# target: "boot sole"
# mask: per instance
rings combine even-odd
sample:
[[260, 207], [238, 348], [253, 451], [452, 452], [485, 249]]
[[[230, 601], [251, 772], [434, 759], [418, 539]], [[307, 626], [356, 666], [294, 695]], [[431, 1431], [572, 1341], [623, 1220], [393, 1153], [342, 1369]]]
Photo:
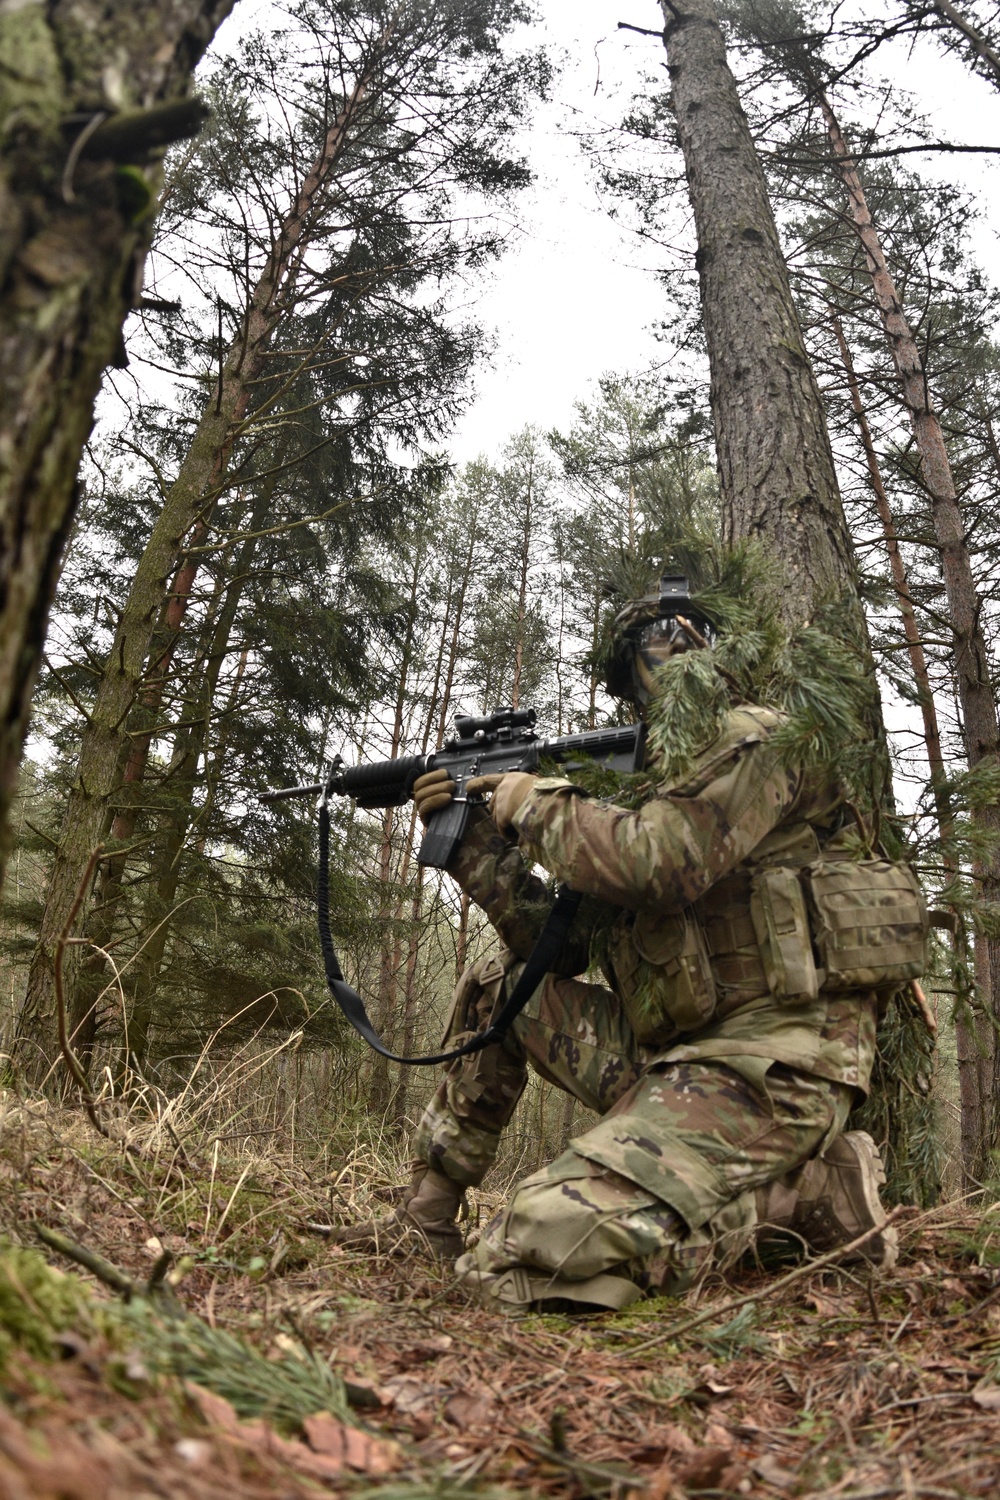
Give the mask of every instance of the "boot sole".
[[[886, 1217], [878, 1189], [886, 1183], [886, 1174], [880, 1153], [873, 1139], [867, 1132], [853, 1131], [841, 1136], [834, 1146], [849, 1146], [860, 1173], [860, 1190], [867, 1216], [872, 1226], [882, 1223]], [[895, 1267], [898, 1257], [898, 1232], [892, 1225], [875, 1234], [849, 1259], [868, 1261], [888, 1272]]]

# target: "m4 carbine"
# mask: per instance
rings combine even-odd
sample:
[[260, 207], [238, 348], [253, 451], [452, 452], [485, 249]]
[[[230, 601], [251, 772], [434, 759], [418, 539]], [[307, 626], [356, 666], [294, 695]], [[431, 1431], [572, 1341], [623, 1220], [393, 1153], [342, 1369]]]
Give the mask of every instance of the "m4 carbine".
[[447, 1063], [500, 1042], [562, 951], [580, 901], [579, 893], [563, 887], [557, 895], [538, 941], [513, 989], [489, 1026], [447, 1052], [408, 1058], [392, 1053], [373, 1028], [361, 996], [347, 983], [333, 945], [329, 915], [329, 795], [346, 794], [365, 808], [396, 806], [409, 801], [416, 778], [430, 770], [445, 769], [456, 785], [455, 798], [431, 816], [417, 857], [421, 864], [444, 869], [453, 857], [464, 834], [469, 809], [468, 782], [476, 776], [509, 772], [535, 772], [551, 761], [569, 771], [587, 761], [621, 773], [643, 768], [645, 725], [639, 724], [552, 738], [539, 738], [534, 731], [536, 716], [533, 709], [503, 708], [485, 717], [456, 717], [456, 735], [437, 752], [347, 768], [337, 756], [325, 781], [264, 793], [263, 802], [319, 793], [319, 862], [317, 894], [319, 933], [328, 987], [347, 1019], [375, 1051], [395, 1062], [419, 1065]]
[[466, 788], [473, 777], [508, 772], [536, 772], [546, 762], [558, 763], [569, 773], [586, 759], [621, 774], [642, 769], [646, 726], [641, 723], [543, 739], [535, 734], [536, 712], [532, 709], [502, 708], [484, 717], [460, 716], [455, 719], [455, 736], [434, 753], [348, 767], [337, 756], [325, 782], [288, 788], [262, 795], [262, 802], [309, 794], [352, 796], [360, 807], [371, 808], [401, 805], [410, 799], [415, 779], [433, 769], [446, 769], [457, 787], [452, 802], [431, 816], [417, 858], [422, 865], [444, 869], [453, 858], [465, 831], [470, 806]]

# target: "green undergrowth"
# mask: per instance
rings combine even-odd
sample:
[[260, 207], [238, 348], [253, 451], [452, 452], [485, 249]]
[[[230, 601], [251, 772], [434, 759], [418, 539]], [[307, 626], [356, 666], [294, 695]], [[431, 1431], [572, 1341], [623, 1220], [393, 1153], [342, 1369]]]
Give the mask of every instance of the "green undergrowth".
[[[990, 1202], [978, 1218], [965, 1225], [957, 1226], [946, 1233], [943, 1237], [949, 1253], [958, 1260], [994, 1270], [1000, 1268], [1000, 1202]], [[992, 1197], [997, 1191], [997, 1183], [992, 1183], [989, 1190]]]
[[49, 1266], [40, 1252], [0, 1242], [0, 1373], [5, 1368], [12, 1352], [17, 1348], [40, 1360], [56, 1357], [58, 1335], [71, 1331], [91, 1336], [94, 1331], [91, 1297], [78, 1277], [64, 1274]]
[[297, 1433], [306, 1417], [324, 1410], [346, 1422], [352, 1421], [343, 1380], [319, 1357], [310, 1351], [285, 1351], [279, 1359], [267, 1358], [242, 1339], [193, 1317], [173, 1318], [162, 1316], [153, 1304], [145, 1299], [115, 1312], [116, 1327], [133, 1340], [150, 1375], [188, 1380], [227, 1399], [241, 1419], [263, 1417], [285, 1434]]
[[348, 1423], [351, 1418], [344, 1381], [321, 1359], [309, 1351], [284, 1350], [280, 1358], [270, 1359], [244, 1341], [193, 1316], [175, 1314], [171, 1306], [155, 1297], [135, 1299], [129, 1304], [98, 1299], [80, 1278], [52, 1267], [38, 1251], [0, 1241], [0, 1374], [16, 1349], [38, 1360], [55, 1360], [65, 1352], [59, 1336], [71, 1334], [102, 1354], [102, 1366], [109, 1384], [124, 1395], [140, 1397], [149, 1386], [177, 1380], [191, 1381], [228, 1400], [240, 1418], [264, 1417], [285, 1434], [297, 1432], [306, 1417], [323, 1410]]

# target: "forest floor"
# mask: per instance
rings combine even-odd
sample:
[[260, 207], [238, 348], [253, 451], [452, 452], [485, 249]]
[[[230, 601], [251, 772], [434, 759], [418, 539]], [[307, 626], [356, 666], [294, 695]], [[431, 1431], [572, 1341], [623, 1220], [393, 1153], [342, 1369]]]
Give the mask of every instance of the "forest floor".
[[[116, 1122], [131, 1149], [99, 1137], [82, 1114], [0, 1097], [0, 1349], [0, 1498], [14, 1500], [109, 1500], [188, 1496], [198, 1500], [360, 1493], [383, 1500], [528, 1495], [666, 1500], [690, 1496], [829, 1497], [845, 1500], [996, 1495], [1000, 1489], [1000, 1215], [948, 1204], [930, 1213], [902, 1210], [900, 1266], [886, 1278], [855, 1268], [803, 1268], [791, 1283], [751, 1266], [680, 1301], [650, 1300], [617, 1315], [508, 1319], [480, 1309], [445, 1272], [419, 1259], [372, 1258], [334, 1248], [314, 1230], [342, 1211], [365, 1213], [392, 1197], [388, 1176], [362, 1154], [333, 1178], [311, 1175], [292, 1159], [259, 1156], [260, 1143], [203, 1138], [198, 1148]], [[39, 1223], [72, 1237], [143, 1284], [166, 1248], [183, 1274], [176, 1291], [188, 1319], [134, 1307], [115, 1314], [114, 1294], [80, 1271], [88, 1301], [72, 1316], [47, 1310], [56, 1279], [11, 1247], [36, 1244]], [[349, 1384], [350, 1409], [322, 1390], [327, 1361]], [[292, 1366], [306, 1392], [281, 1405]], [[48, 1325], [41, 1342], [24, 1309]]]

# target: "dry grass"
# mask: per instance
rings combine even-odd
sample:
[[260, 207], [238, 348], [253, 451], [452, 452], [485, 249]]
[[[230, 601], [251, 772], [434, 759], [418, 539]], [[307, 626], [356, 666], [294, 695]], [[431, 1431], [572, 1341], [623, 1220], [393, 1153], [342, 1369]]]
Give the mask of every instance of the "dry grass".
[[[369, 1258], [334, 1248], [308, 1226], [369, 1214], [387, 1203], [405, 1172], [404, 1150], [393, 1133], [369, 1126], [355, 1110], [306, 1108], [310, 1060], [251, 1048], [223, 1059], [205, 1053], [191, 1082], [171, 1095], [136, 1088], [127, 1104], [107, 1086], [100, 1105], [113, 1140], [98, 1137], [83, 1114], [37, 1101], [0, 1098], [0, 1233], [31, 1243], [36, 1219], [75, 1237], [142, 1281], [165, 1246], [184, 1273], [177, 1292], [190, 1312], [276, 1358], [306, 1346], [370, 1395], [371, 1408], [359, 1414], [373, 1433], [347, 1466], [301, 1442], [286, 1445], [185, 1396], [176, 1381], [121, 1381], [111, 1351], [91, 1347], [44, 1371], [24, 1356], [3, 1374], [9, 1412], [0, 1408], [0, 1496], [273, 1496], [376, 1488], [385, 1500], [493, 1492], [678, 1500], [682, 1495], [836, 1497], [840, 1500], [993, 1495], [1000, 1467], [1000, 1213], [954, 1204], [904, 1221], [901, 1266], [890, 1279], [846, 1269], [813, 1273], [794, 1285], [783, 1302], [765, 1300], [652, 1349], [648, 1343], [679, 1317], [677, 1304], [649, 1301], [615, 1317], [505, 1321], [471, 1303], [446, 1271], [420, 1259]], [[753, 1266], [698, 1293], [701, 1308], [769, 1285], [769, 1273]], [[527, 1128], [506, 1170], [534, 1167], [535, 1149]], [[501, 1179], [473, 1203], [471, 1227], [494, 1206], [505, 1183]], [[397, 1444], [397, 1473], [378, 1472], [386, 1441]]]

